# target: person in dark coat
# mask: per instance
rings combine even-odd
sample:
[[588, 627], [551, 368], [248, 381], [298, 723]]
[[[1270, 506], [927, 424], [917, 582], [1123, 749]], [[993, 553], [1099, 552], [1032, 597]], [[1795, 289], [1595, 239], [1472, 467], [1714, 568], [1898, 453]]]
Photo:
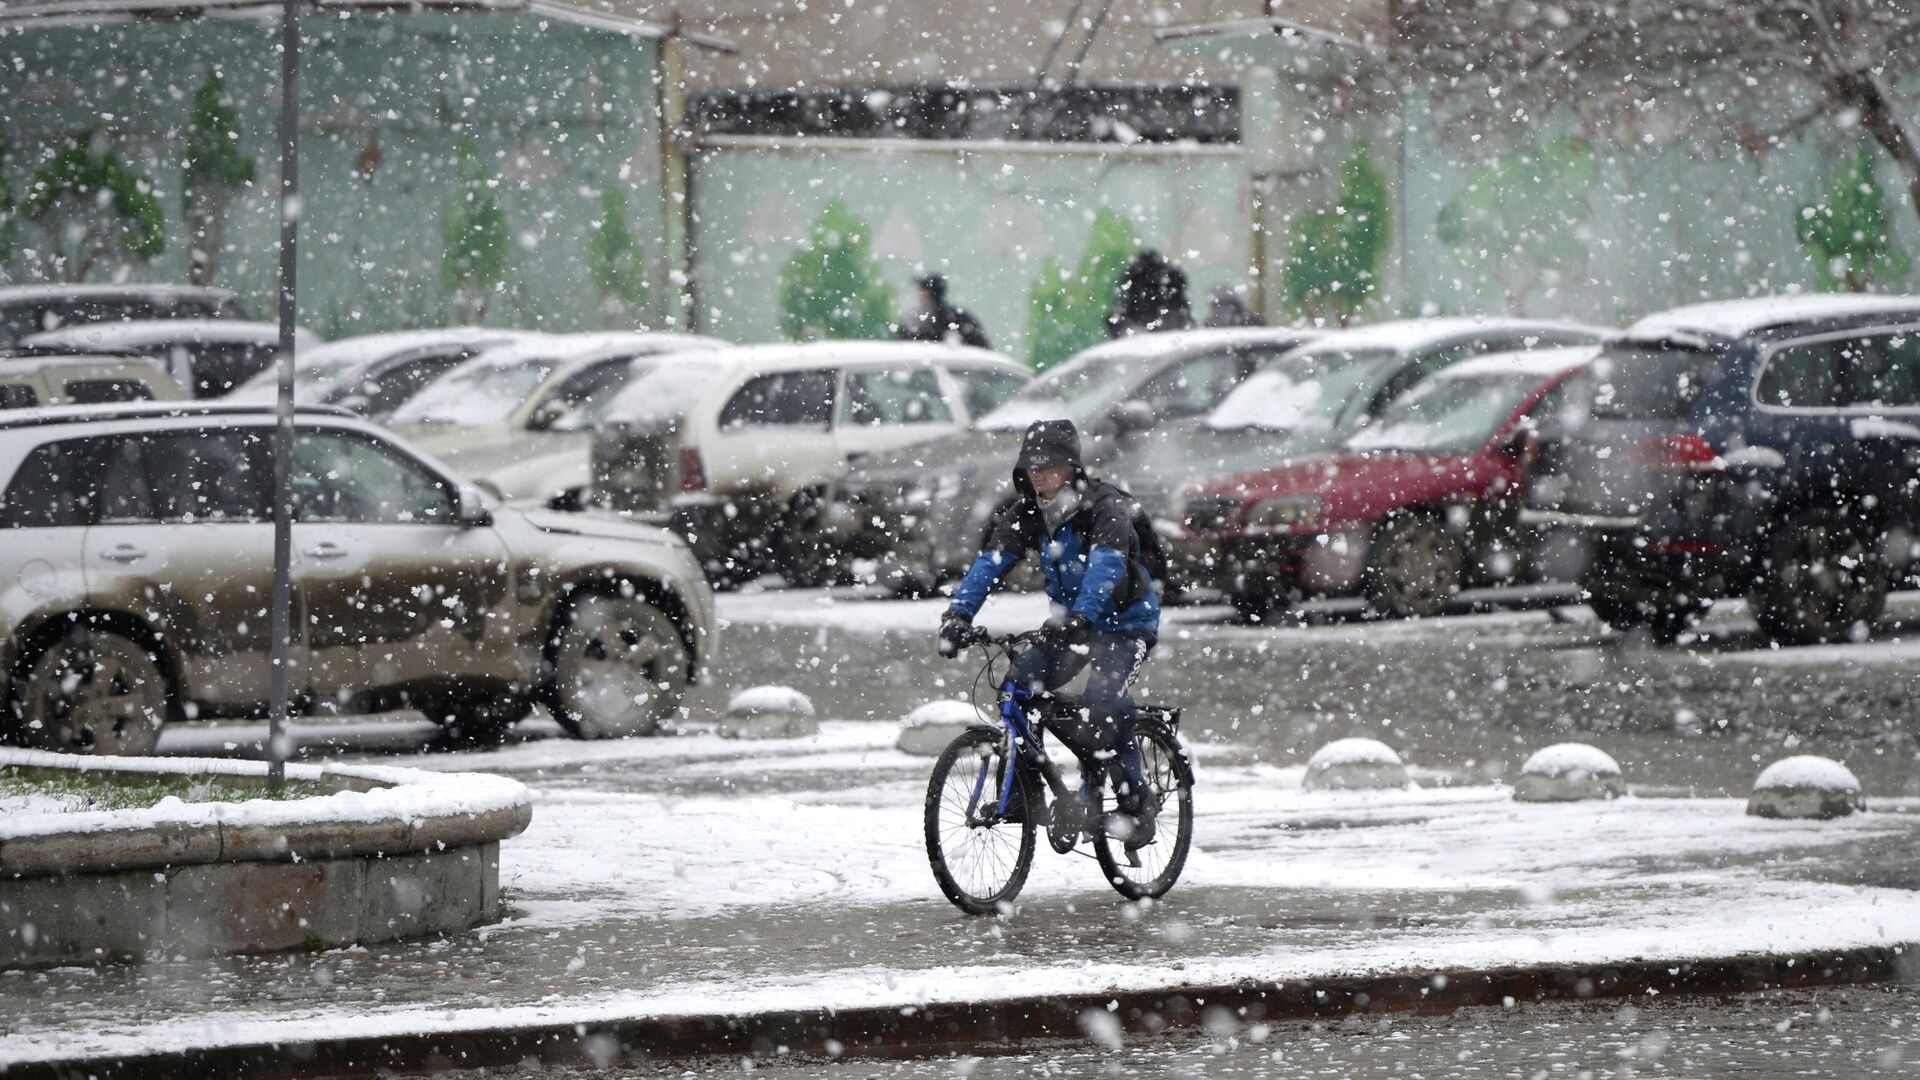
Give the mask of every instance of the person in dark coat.
[[1138, 507], [1123, 490], [1089, 476], [1083, 466], [1077, 429], [1068, 419], [1034, 422], [1026, 431], [1012, 476], [1018, 494], [995, 515], [986, 544], [957, 590], [942, 620], [938, 642], [942, 656], [956, 656], [972, 634], [972, 620], [996, 584], [1030, 551], [1038, 552], [1052, 611], [1037, 642], [1015, 657], [1008, 679], [1029, 691], [1057, 690], [1088, 666], [1092, 669], [1082, 701], [1086, 718], [1081, 732], [1059, 733], [1083, 753], [1105, 753], [1120, 816], [1107, 827], [1131, 849], [1153, 842], [1156, 806], [1148, 794], [1134, 732], [1136, 705], [1128, 691], [1157, 641], [1161, 610], [1148, 567], [1140, 560], [1134, 522]]
[[947, 283], [943, 275], [925, 275], [916, 281], [920, 305], [905, 319], [896, 332], [896, 337], [901, 340], [956, 342], [980, 348], [990, 348], [988, 339], [977, 319], [969, 312], [950, 304], [947, 299]]
[[1209, 293], [1210, 306], [1204, 325], [1210, 328], [1257, 327], [1266, 325], [1264, 320], [1247, 306], [1234, 286], [1224, 284], [1215, 286]]
[[1109, 336], [1115, 338], [1135, 333], [1187, 329], [1194, 325], [1187, 293], [1187, 274], [1154, 249], [1145, 249], [1134, 257], [1122, 271], [1107, 321]]

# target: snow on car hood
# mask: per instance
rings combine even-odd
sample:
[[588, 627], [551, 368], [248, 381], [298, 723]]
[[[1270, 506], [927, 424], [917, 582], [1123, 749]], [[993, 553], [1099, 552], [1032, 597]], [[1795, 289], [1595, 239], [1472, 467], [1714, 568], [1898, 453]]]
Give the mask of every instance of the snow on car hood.
[[507, 512], [517, 513], [536, 529], [550, 534], [634, 542], [664, 547], [677, 546], [679, 539], [666, 529], [645, 524], [617, 520], [598, 514], [567, 512], [533, 508], [507, 508]]
[[852, 485], [891, 483], [908, 484], [925, 481], [937, 476], [977, 471], [980, 467], [994, 464], [1010, 473], [1022, 432], [969, 430], [903, 447], [861, 455], [847, 472], [843, 482]]

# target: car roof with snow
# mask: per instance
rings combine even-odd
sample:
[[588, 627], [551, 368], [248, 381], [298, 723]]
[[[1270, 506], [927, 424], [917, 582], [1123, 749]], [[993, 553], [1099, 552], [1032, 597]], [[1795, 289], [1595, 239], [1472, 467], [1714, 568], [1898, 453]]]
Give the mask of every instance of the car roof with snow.
[[588, 332], [532, 335], [506, 340], [482, 352], [462, 366], [476, 368], [494, 367], [503, 368], [525, 363], [586, 361], [621, 355], [658, 355], [687, 352], [710, 356], [725, 348], [726, 342], [698, 335], [663, 332]]
[[[34, 334], [22, 339], [22, 344], [55, 347], [140, 349], [161, 346], [202, 344], [271, 345], [278, 342], [279, 329], [276, 323], [231, 319], [158, 319], [100, 322], [68, 327]], [[296, 348], [311, 348], [322, 344], [322, 338], [305, 328], [296, 328]]]
[[107, 297], [163, 300], [202, 299], [217, 303], [234, 301], [235, 293], [225, 288], [166, 284], [31, 284], [27, 285], [0, 285], [0, 306], [65, 300], [72, 301]]
[[371, 363], [399, 353], [439, 347], [486, 346], [506, 344], [538, 336], [538, 332], [478, 327], [451, 327], [375, 333], [337, 339], [304, 353], [300, 358], [301, 364], [349, 365]]
[[[68, 426], [86, 423], [214, 418], [273, 419], [276, 414], [275, 404], [239, 404], [213, 401], [139, 402], [62, 406], [0, 413], [0, 431], [28, 428]], [[348, 410], [334, 405], [296, 404], [295, 412], [304, 417], [352, 421], [364, 427], [373, 427]]]
[[1614, 332], [1604, 328], [1567, 321], [1502, 317], [1433, 317], [1389, 321], [1340, 330], [1326, 338], [1305, 347], [1305, 351], [1331, 350], [1348, 351], [1379, 349], [1405, 352], [1428, 347], [1470, 335], [1496, 333], [1522, 333], [1546, 331], [1586, 333], [1594, 335], [1596, 340]]
[[743, 345], [726, 348], [715, 358], [732, 366], [760, 371], [798, 370], [843, 364], [936, 363], [945, 365], [994, 366], [1027, 371], [1027, 367], [1000, 353], [975, 347], [936, 342], [898, 341], [834, 341], [781, 344]]
[[162, 362], [152, 358], [138, 355], [106, 355], [76, 353], [72, 354], [48, 354], [0, 360], [0, 378], [48, 373], [59, 373], [70, 370], [138, 372], [144, 374], [158, 374], [171, 379], [171, 374]]
[[1262, 327], [1205, 328], [1134, 334], [1088, 347], [1069, 359], [1126, 360], [1157, 360], [1194, 352], [1240, 347], [1278, 344], [1296, 346], [1324, 338], [1328, 331], [1307, 327]]
[[1626, 333], [1632, 338], [1643, 339], [1677, 336], [1709, 336], [1734, 340], [1792, 324], [1859, 316], [1888, 315], [1920, 318], [1920, 296], [1845, 294], [1802, 294], [1748, 298], [1687, 305], [1647, 316], [1632, 324]]
[[1495, 353], [1462, 361], [1429, 377], [1433, 381], [1508, 376], [1531, 376], [1543, 381], [1584, 366], [1597, 357], [1602, 349], [1598, 344]]

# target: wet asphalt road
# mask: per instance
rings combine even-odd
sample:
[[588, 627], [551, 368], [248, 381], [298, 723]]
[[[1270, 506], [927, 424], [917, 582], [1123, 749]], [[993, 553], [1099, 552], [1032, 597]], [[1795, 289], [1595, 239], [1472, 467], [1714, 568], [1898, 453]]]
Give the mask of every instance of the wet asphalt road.
[[1380, 1015], [1246, 1027], [1223, 1022], [1211, 1030], [1124, 1037], [1103, 1047], [1092, 1039], [1027, 1047], [1006, 1056], [917, 1060], [733, 1060], [607, 1069], [533, 1068], [471, 1071], [463, 1076], [525, 1080], [595, 1076], [720, 1078], [738, 1075], [783, 1080], [1003, 1080], [1034, 1077], [1081, 1078], [1127, 1077], [1139, 1080], [1305, 1080], [1309, 1078], [1447, 1078], [1451, 1080], [1625, 1080], [1629, 1078], [1886, 1078], [1920, 1076], [1920, 986], [1873, 986], [1752, 994], [1720, 999], [1679, 999], [1467, 1009], [1444, 1015]]

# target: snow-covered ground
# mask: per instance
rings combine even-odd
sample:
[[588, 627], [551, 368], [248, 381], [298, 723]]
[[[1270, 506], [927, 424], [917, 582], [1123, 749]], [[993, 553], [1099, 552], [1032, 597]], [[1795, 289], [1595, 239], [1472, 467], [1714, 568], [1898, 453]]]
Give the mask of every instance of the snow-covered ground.
[[[534, 826], [503, 846], [501, 873], [513, 915], [450, 956], [432, 943], [257, 963], [281, 1004], [262, 1008], [234, 988], [164, 1003], [133, 987], [160, 975], [0, 975], [0, 1062], [200, 1044], [705, 1012], [914, 1003], [1398, 971], [1432, 972], [1518, 964], [1567, 965], [1920, 942], [1920, 904], [1907, 888], [1848, 883], [1857, 860], [1883, 860], [1881, 880], [1913, 883], [1920, 804], [1881, 800], [1875, 812], [1825, 824], [1747, 818], [1738, 799], [1642, 799], [1559, 805], [1517, 804], [1498, 786], [1428, 787], [1369, 793], [1305, 793], [1301, 768], [1246, 763], [1229, 743], [1198, 746], [1197, 847], [1180, 886], [1150, 909], [1124, 903], [1104, 886], [1091, 860], [1042, 852], [1019, 911], [1006, 920], [965, 920], [937, 896], [918, 833], [928, 760], [895, 752], [893, 725], [827, 720], [814, 738], [744, 744], [703, 733], [600, 745], [548, 739], [486, 753], [422, 759], [420, 765], [508, 773], [536, 789]], [[59, 993], [65, 978], [94, 996], [56, 1011], [34, 1008], [34, 999]], [[493, 971], [482, 993], [444, 982], [453, 970]]]

